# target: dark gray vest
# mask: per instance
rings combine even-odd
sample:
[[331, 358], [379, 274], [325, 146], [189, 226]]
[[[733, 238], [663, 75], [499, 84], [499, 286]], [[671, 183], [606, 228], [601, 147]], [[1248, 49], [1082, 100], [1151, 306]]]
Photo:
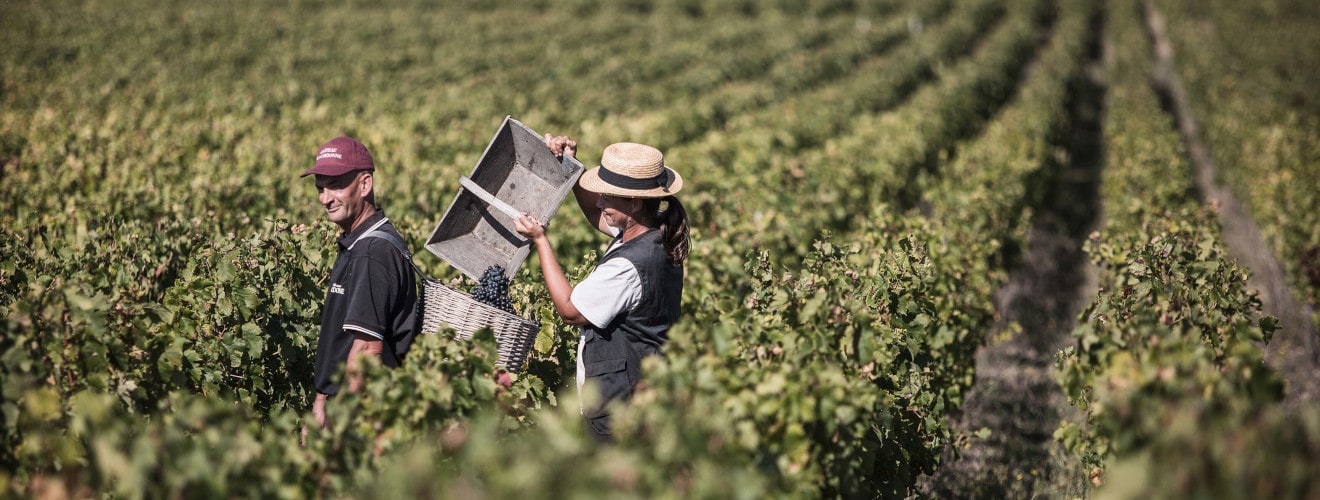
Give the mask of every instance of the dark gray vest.
[[599, 260], [597, 266], [613, 259], [626, 259], [637, 269], [641, 281], [642, 295], [635, 309], [621, 313], [605, 328], [588, 327], [589, 331], [603, 335], [611, 335], [616, 331], [620, 332], [643, 356], [657, 352], [662, 345], [668, 341], [667, 331], [679, 319], [684, 269], [671, 263], [663, 245], [661, 230], [651, 230], [608, 253]]

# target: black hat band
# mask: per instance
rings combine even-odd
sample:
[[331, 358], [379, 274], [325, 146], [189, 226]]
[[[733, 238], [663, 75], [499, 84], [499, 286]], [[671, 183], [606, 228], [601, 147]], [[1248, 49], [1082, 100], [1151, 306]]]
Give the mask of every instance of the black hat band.
[[660, 174], [655, 177], [649, 178], [635, 178], [614, 172], [606, 168], [602, 167], [598, 172], [600, 179], [611, 185], [626, 189], [635, 189], [639, 190], [659, 187], [668, 188], [670, 177], [667, 170], [662, 170]]

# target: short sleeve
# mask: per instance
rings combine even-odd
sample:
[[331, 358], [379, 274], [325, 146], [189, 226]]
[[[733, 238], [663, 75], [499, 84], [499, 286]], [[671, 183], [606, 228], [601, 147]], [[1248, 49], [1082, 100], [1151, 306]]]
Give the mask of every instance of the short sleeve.
[[618, 258], [607, 261], [598, 266], [587, 278], [574, 287], [570, 301], [588, 322], [597, 327], [604, 327], [614, 320], [619, 313], [634, 309], [639, 302], [642, 290], [640, 277], [635, 267], [627, 259]]
[[385, 335], [391, 331], [390, 326], [393, 322], [392, 312], [400, 299], [397, 281], [389, 278], [395, 273], [390, 266], [369, 254], [355, 257], [349, 264], [350, 285], [347, 291], [347, 303], [343, 329], [348, 331], [359, 332], [380, 340], [385, 340]]

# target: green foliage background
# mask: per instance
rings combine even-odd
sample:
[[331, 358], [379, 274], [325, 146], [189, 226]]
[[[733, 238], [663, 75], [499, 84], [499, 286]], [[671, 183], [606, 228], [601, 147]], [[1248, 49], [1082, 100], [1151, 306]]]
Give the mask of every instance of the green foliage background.
[[[939, 465], [943, 449], [969, 440], [949, 426], [975, 379], [975, 352], [995, 327], [994, 293], [1013, 266], [1034, 210], [1069, 159], [1064, 150], [1090, 41], [1138, 4], [1081, 0], [790, 1], [332, 2], [20, 1], [0, 4], [0, 412], [0, 488], [5, 495], [228, 496], [292, 497], [394, 493], [414, 496], [583, 497], [605, 492], [632, 497], [902, 497]], [[331, 402], [331, 427], [302, 434], [311, 396], [311, 359], [336, 228], [323, 221], [309, 180], [297, 178], [322, 142], [343, 133], [364, 140], [377, 160], [377, 196], [428, 274], [458, 284], [460, 275], [420, 247], [506, 114], [541, 132], [572, 135], [589, 166], [609, 142], [654, 143], [684, 176], [694, 239], [684, 292], [684, 315], [663, 360], [647, 363], [647, 389], [618, 413], [620, 443], [601, 449], [584, 440], [571, 381], [576, 331], [555, 321], [534, 261], [513, 279], [516, 308], [544, 324], [528, 369], [508, 388], [496, 388], [493, 338], [424, 337], [401, 370], [373, 370], [366, 390]], [[1096, 297], [1074, 349], [1059, 358], [1063, 385], [1088, 418], [1061, 426], [1058, 439], [1099, 469], [1111, 458], [1169, 454], [1203, 445], [1185, 433], [1154, 441], [1163, 422], [1193, 417], [1225, 430], [1247, 420], [1264, 440], [1301, 425], [1270, 410], [1279, 394], [1256, 346], [1272, 329], [1222, 253], [1213, 220], [1187, 196], [1186, 173], [1132, 168], [1178, 162], [1177, 147], [1143, 142], [1158, 136], [1158, 107], [1113, 87], [1107, 209], [1118, 215], [1089, 248], [1116, 285]], [[550, 235], [572, 281], [585, 277], [602, 242], [568, 201]], [[1106, 393], [1103, 381], [1136, 374], [1152, 374], [1141, 392]], [[1181, 349], [1132, 359], [1132, 339]], [[1112, 407], [1170, 409], [1162, 421], [1109, 411]], [[1122, 55], [1141, 65], [1142, 37], [1121, 37]], [[1129, 264], [1132, 255], [1156, 262], [1182, 281]], [[1286, 131], [1314, 139], [1312, 122], [1295, 119]], [[1278, 224], [1277, 234], [1292, 235], [1312, 218]], [[1294, 452], [1314, 452], [1313, 438]]]

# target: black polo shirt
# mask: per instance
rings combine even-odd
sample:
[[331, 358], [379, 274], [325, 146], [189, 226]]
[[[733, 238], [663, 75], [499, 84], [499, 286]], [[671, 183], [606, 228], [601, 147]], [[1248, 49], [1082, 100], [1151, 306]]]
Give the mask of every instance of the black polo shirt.
[[383, 344], [381, 363], [392, 368], [399, 365], [415, 337], [417, 288], [412, 263], [389, 240], [362, 236], [374, 230], [390, 233], [401, 241], [405, 241], [384, 215], [383, 210], [379, 210], [351, 232], [341, 234], [337, 241], [338, 254], [331, 272], [329, 286], [324, 303], [315, 361], [314, 382], [316, 391], [328, 395], [337, 394], [339, 387], [335, 376], [346, 361], [356, 332], [381, 340]]

